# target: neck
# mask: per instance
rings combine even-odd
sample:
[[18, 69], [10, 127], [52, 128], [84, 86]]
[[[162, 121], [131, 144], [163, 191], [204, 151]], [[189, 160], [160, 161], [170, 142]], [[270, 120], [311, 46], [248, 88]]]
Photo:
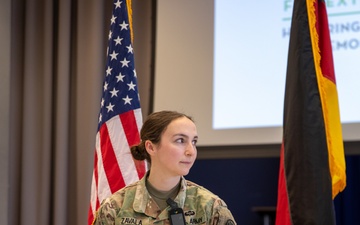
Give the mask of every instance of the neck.
[[154, 188], [155, 188], [160, 191], [168, 191], [175, 187], [179, 182], [181, 177], [180, 176], [166, 177], [159, 173], [152, 173], [154, 172], [150, 170], [150, 174], [149, 175], [148, 180]]

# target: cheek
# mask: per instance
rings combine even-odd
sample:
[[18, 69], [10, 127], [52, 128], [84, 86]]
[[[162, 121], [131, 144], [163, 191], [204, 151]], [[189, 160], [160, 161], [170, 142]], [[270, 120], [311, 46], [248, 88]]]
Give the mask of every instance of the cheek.
[[161, 159], [162, 158], [164, 158], [170, 160], [177, 158], [182, 154], [182, 150], [176, 146], [171, 144], [166, 144], [168, 145], [163, 145], [160, 151], [159, 151]]
[[169, 153], [170, 157], [177, 158], [183, 155], [183, 150], [182, 152], [181, 148], [171, 148], [170, 150], [169, 148]]
[[173, 159], [177, 159], [183, 156], [184, 152], [184, 151], [181, 147], [174, 145], [169, 145], [167, 149], [167, 151], [166, 155], [169, 157]]

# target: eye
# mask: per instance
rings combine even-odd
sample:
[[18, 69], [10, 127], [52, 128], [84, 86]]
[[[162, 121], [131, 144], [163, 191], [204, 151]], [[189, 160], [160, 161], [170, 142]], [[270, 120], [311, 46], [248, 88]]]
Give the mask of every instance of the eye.
[[179, 138], [175, 140], [177, 141], [175, 142], [180, 143], [184, 143], [185, 142], [184, 138]]
[[196, 145], [198, 140], [196, 139], [192, 141], [192, 143], [195, 147]]

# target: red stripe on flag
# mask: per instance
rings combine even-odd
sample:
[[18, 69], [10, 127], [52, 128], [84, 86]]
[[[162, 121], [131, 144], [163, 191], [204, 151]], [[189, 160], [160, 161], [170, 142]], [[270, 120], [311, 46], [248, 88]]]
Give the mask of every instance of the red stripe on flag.
[[278, 189], [277, 205], [276, 218], [276, 225], [291, 225], [290, 219], [288, 199], [288, 195], [287, 191], [285, 174], [284, 169], [284, 144], [283, 142], [281, 146], [280, 159], [280, 168], [279, 172]]
[[134, 161], [136, 168], [139, 178], [140, 179], [144, 176], [146, 172], [146, 168], [145, 161], [141, 161], [137, 160], [134, 159]]
[[319, 47], [321, 55], [321, 57], [320, 66], [324, 77], [328, 78], [330, 80], [335, 83], [336, 83], [333, 59], [331, 42], [330, 35], [328, 27], [328, 19], [327, 15], [325, 2], [322, 1], [314, 2], [316, 15], [317, 17], [316, 24], [316, 28], [318, 32], [319, 38]]
[[88, 215], [88, 225], [90, 222], [91, 224], [94, 219], [94, 214], [93, 214], [98, 207], [99, 207], [98, 192], [98, 159], [96, 149], [95, 150], [94, 158], [93, 175], [93, 182], [95, 182], [95, 192], [92, 192], [91, 195], [92, 199], [94, 196], [96, 199], [95, 208], [91, 207], [94, 205], [90, 204]]
[[129, 146], [133, 146], [139, 144], [140, 140], [139, 132], [138, 132], [135, 115], [133, 110], [126, 112], [119, 115], [121, 122], [122, 123], [124, 132], [128, 142]]
[[[94, 175], [96, 191], [95, 196], [96, 194], [96, 210], [100, 205], [100, 204], [98, 196], [98, 156], [95, 148], [94, 164], [94, 172], [93, 170]], [[93, 215], [92, 216], [93, 218]]]
[[93, 171], [94, 175], [96, 190], [98, 190], [98, 159], [96, 150], [95, 148], [94, 161], [94, 165], [93, 169], [94, 169]]
[[[137, 124], [136, 121], [136, 117], [134, 111], [128, 111], [130, 112], [123, 113], [119, 115], [121, 122], [123, 125], [123, 129], [128, 142], [129, 147], [140, 144], [140, 137]], [[145, 175], [146, 171], [145, 161], [141, 161], [137, 160], [134, 159], [134, 163], [138, 174], [139, 179], [140, 179]]]
[[125, 186], [125, 183], [122, 176], [114, 151], [109, 135], [109, 133], [105, 122], [104, 124], [100, 129], [100, 144], [103, 164], [104, 170], [107, 177], [107, 178], [111, 192], [113, 193]]
[[91, 206], [92, 205], [90, 205], [88, 213], [88, 224], [89, 224], [93, 223], [91, 222], [94, 221], [94, 217], [93, 210]]

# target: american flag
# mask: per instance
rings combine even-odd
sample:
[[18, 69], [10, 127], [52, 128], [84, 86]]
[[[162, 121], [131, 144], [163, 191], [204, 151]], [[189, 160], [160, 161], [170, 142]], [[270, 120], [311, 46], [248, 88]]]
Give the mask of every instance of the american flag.
[[114, 0], [113, 13], [111, 19], [110, 31], [108, 37], [108, 41], [107, 58], [100, 111], [98, 121], [98, 127], [96, 138], [93, 174], [92, 178], [90, 206], [88, 217], [88, 225], [93, 222], [96, 211], [104, 199], [121, 188], [143, 177], [147, 169], [145, 161], [140, 161], [134, 160], [130, 152], [130, 147], [139, 143], [140, 141], [139, 131], [142, 125], [142, 118], [137, 83], [137, 78], [134, 63], [134, 56], [132, 43], [131, 20], [131, 3], [127, 1]]

